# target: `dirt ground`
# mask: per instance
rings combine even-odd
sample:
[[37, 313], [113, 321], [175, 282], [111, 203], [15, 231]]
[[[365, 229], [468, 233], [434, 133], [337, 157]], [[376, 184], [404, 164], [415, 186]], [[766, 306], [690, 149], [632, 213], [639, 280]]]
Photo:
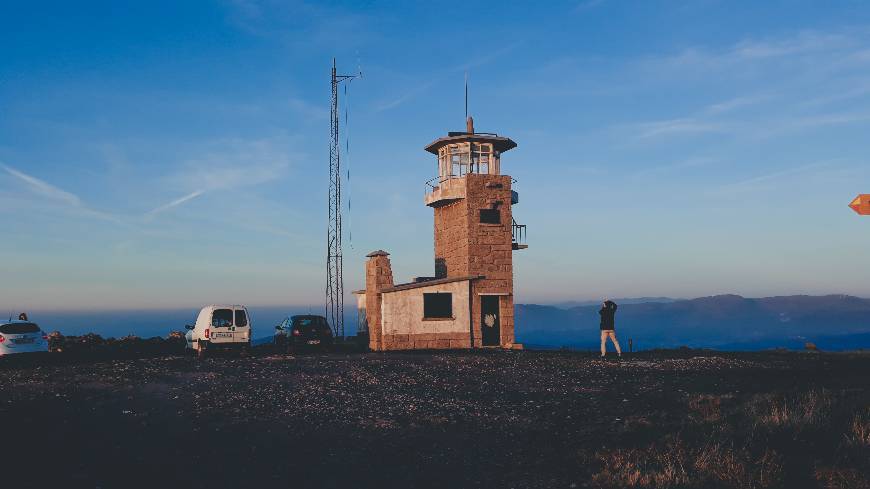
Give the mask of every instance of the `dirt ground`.
[[202, 359], [174, 355], [143, 358], [95, 358], [58, 354], [26, 359], [0, 358], [0, 459], [5, 487], [567, 487], [867, 487], [870, 434], [863, 440], [864, 412], [870, 405], [870, 355], [802, 353], [721, 353], [685, 350], [638, 353], [620, 361], [583, 353], [515, 351], [277, 354], [262, 349], [247, 359], [231, 355]]

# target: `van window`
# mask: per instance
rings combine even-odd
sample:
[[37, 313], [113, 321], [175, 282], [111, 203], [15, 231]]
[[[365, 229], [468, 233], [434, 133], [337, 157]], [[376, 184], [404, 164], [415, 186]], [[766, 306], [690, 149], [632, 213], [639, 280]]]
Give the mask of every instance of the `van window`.
[[215, 309], [212, 315], [211, 327], [228, 327], [232, 326], [233, 316], [233, 311], [230, 309]]
[[235, 310], [235, 326], [240, 327], [244, 327], [248, 325], [248, 322], [246, 314], [244, 310]]
[[40, 329], [36, 324], [27, 322], [28, 323], [16, 323], [6, 324], [0, 325], [0, 333], [5, 334], [21, 334], [36, 333], [40, 331]]

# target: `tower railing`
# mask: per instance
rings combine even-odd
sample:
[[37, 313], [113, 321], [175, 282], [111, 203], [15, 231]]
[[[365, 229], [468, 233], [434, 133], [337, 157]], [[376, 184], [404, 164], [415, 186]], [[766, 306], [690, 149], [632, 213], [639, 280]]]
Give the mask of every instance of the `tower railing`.
[[526, 225], [518, 224], [512, 217], [512, 242], [515, 246], [524, 245], [526, 244], [527, 227]]
[[[461, 178], [465, 177], [468, 173], [460, 175], [441, 175], [433, 178], [425, 182], [425, 195], [433, 193], [439, 189], [440, 185], [450, 180]], [[516, 179], [511, 177], [511, 183], [512, 185], [518, 182]]]

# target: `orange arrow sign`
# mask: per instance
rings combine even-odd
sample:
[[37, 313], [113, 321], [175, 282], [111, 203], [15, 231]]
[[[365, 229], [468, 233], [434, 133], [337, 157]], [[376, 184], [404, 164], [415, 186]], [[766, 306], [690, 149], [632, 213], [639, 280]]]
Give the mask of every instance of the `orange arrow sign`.
[[861, 215], [870, 215], [870, 194], [859, 194], [849, 205], [854, 211]]

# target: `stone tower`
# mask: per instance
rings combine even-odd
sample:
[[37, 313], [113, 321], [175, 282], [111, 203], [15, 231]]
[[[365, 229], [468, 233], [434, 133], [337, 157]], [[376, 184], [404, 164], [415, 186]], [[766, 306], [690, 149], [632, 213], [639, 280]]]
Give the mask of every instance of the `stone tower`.
[[470, 282], [470, 313], [472, 321], [472, 347], [491, 346], [511, 347], [514, 343], [514, 317], [512, 252], [525, 247], [525, 226], [516, 224], [512, 215], [512, 205], [518, 204], [518, 194], [512, 190], [513, 178], [500, 172], [501, 154], [518, 146], [513, 140], [493, 134], [475, 132], [472, 118], [468, 117], [466, 132], [451, 132], [426, 146], [427, 151], [437, 156], [437, 176], [428, 182], [424, 203], [434, 209], [435, 279], [475, 276], [482, 277]]

